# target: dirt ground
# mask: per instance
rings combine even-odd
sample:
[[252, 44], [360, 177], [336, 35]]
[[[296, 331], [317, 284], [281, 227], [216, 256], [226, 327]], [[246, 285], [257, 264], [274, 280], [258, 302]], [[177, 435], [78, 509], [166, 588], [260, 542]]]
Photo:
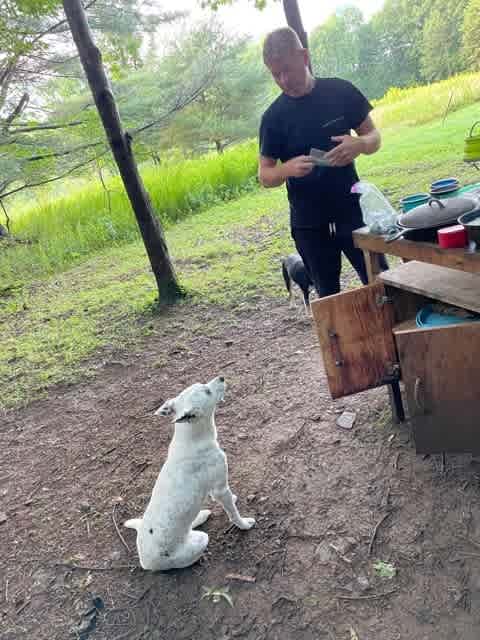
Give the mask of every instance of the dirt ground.
[[[408, 426], [390, 425], [384, 388], [335, 402], [330, 399], [315, 337], [308, 322], [283, 301], [259, 300], [226, 313], [215, 308], [182, 307], [155, 320], [156, 333], [135, 353], [104, 354], [95, 379], [76, 386], [52, 389], [49, 398], [0, 417], [0, 638], [9, 639], [63, 640], [68, 637], [97, 640], [212, 639], [399, 640], [477, 640], [480, 635], [480, 468], [470, 456], [448, 456], [445, 469], [439, 457], [422, 458], [415, 453]], [[229, 458], [232, 490], [238, 495], [241, 514], [256, 517], [258, 525], [247, 533], [232, 528], [218, 505], [204, 528], [210, 535], [209, 551], [197, 565], [181, 571], [152, 574], [139, 569], [133, 532], [122, 528], [122, 521], [143, 511], [172, 435], [169, 421], [152, 416], [156, 407], [194, 381], [206, 381], [218, 374], [224, 375], [229, 385], [226, 400], [217, 410], [218, 437]], [[335, 421], [344, 408], [358, 413], [353, 430], [340, 430]], [[211, 588], [228, 588], [233, 604], [202, 596]], [[381, 577], [373, 568], [377, 561], [391, 563], [397, 571], [394, 577]], [[122, 543], [116, 523], [130, 550]]]

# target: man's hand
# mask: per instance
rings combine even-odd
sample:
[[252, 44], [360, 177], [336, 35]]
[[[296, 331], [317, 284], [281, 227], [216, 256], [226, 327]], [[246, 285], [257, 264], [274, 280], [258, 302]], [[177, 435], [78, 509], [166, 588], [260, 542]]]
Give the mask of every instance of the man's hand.
[[315, 165], [313, 158], [310, 156], [302, 155], [291, 159], [282, 165], [282, 172], [286, 178], [293, 177], [298, 178], [303, 177], [309, 174], [313, 169]]
[[330, 139], [334, 142], [340, 142], [337, 146], [326, 154], [324, 157], [333, 167], [343, 167], [352, 163], [360, 154], [364, 152], [363, 143], [360, 137], [354, 137], [350, 135], [344, 135], [342, 136], [335, 136]]

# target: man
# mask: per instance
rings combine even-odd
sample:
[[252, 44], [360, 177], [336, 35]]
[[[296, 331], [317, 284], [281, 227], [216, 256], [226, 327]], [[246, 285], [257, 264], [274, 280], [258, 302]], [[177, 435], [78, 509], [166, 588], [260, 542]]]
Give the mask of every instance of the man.
[[[353, 161], [361, 154], [373, 154], [381, 147], [380, 135], [369, 114], [372, 107], [366, 98], [351, 83], [335, 78], [314, 78], [309, 69], [309, 53], [303, 48], [295, 31], [288, 27], [272, 31], [264, 41], [263, 55], [265, 63], [283, 93], [276, 99], [263, 115], [260, 128], [259, 181], [266, 187], [277, 187], [286, 182], [290, 206], [291, 231], [298, 251], [320, 297], [337, 293], [340, 289], [341, 253], [346, 255], [363, 283], [368, 282], [363, 252], [353, 245], [352, 231], [363, 225], [359, 196], [350, 192], [352, 185], [359, 180]], [[313, 147], [327, 152], [324, 158], [330, 166], [316, 165], [309, 153]], [[382, 255], [382, 268], [388, 268]], [[356, 136], [350, 135], [352, 130], [356, 132]]]

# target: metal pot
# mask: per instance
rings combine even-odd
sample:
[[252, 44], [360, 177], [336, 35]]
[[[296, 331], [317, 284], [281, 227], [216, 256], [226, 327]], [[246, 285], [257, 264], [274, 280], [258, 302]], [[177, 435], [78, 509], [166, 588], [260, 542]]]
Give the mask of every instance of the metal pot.
[[462, 224], [466, 230], [469, 243], [469, 252], [475, 252], [480, 245], [480, 206], [472, 211], [461, 215], [458, 219], [459, 224]]
[[427, 204], [419, 206], [406, 213], [400, 215], [397, 219], [396, 223], [400, 231], [387, 237], [385, 242], [391, 242], [402, 237], [407, 233], [412, 236], [412, 239], [425, 239], [426, 235], [435, 237], [435, 231], [456, 222], [459, 217], [464, 214], [473, 212], [479, 205], [474, 199], [465, 197], [453, 197], [445, 200], [441, 200], [434, 198], [430, 198]]

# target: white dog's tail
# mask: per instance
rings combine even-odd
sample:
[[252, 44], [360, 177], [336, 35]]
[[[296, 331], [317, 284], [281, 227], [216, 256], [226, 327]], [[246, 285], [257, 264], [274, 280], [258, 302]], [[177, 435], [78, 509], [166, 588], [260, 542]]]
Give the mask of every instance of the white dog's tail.
[[142, 518], [134, 518], [136, 519], [131, 519], [126, 521], [123, 525], [127, 528], [134, 529], [138, 531], [140, 527], [142, 522]]

